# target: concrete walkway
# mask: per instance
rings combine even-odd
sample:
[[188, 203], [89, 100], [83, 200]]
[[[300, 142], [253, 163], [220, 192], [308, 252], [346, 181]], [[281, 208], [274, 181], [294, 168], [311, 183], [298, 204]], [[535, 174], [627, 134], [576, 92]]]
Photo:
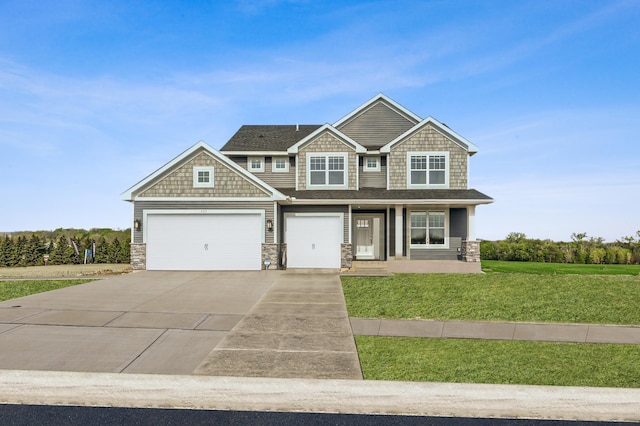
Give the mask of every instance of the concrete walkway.
[[640, 327], [608, 325], [532, 323], [472, 321], [403, 320], [350, 318], [352, 328], [354, 335], [409, 337], [434, 338], [461, 338], [495, 340], [513, 340], [536, 341], [591, 343], [640, 344]]
[[265, 295], [197, 368], [193, 374], [208, 375], [256, 377], [362, 379], [358, 355], [348, 317], [340, 280], [337, 274], [306, 274], [287, 271], [271, 286]]

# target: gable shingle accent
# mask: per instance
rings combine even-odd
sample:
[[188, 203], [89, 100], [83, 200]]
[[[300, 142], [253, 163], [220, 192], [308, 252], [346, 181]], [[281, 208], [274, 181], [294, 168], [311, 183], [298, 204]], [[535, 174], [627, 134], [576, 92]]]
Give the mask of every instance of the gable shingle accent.
[[[138, 196], [143, 197], [270, 197], [268, 193], [215, 158], [205, 152], [200, 152], [191, 159], [154, 183], [147, 189], [143, 190]], [[197, 188], [193, 186], [193, 167], [214, 166], [214, 188]]]

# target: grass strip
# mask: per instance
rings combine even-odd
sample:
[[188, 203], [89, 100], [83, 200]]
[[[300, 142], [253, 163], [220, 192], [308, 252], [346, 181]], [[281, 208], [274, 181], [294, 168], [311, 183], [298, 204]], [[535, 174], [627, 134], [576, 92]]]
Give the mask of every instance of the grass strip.
[[458, 320], [470, 320], [612, 324], [640, 325], [640, 310], [637, 305], [640, 298], [640, 276], [611, 275], [540, 275], [511, 273], [507, 274], [398, 274], [392, 277], [342, 277], [343, 289], [349, 315], [355, 317], [374, 318]]
[[92, 279], [73, 279], [71, 280], [20, 280], [0, 281], [0, 301], [4, 301], [34, 294], [82, 284], [93, 281]]
[[597, 264], [571, 264], [553, 263], [531, 262], [514, 262], [504, 261], [482, 260], [482, 270], [487, 273], [517, 273], [540, 274], [575, 274], [586, 275], [590, 274], [597, 275], [640, 275], [640, 265], [623, 265], [613, 264], [609, 265]]
[[640, 388], [640, 345], [628, 345], [511, 341], [499, 341], [355, 336], [365, 380], [388, 380], [438, 382], [577, 386]]

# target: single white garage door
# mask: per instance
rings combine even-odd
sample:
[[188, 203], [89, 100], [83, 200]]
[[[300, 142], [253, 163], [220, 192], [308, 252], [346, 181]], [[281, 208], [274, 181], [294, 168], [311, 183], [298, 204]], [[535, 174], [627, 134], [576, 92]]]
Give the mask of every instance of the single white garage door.
[[287, 267], [292, 268], [340, 268], [341, 263], [342, 219], [337, 216], [291, 216], [286, 218]]
[[258, 214], [151, 214], [147, 215], [146, 236], [147, 270], [261, 270], [262, 215]]

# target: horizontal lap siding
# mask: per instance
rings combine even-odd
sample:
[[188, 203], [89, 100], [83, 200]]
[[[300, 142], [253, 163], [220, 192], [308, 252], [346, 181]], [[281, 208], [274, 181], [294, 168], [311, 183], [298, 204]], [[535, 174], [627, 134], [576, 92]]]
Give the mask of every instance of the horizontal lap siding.
[[[273, 172], [272, 165], [273, 167], [273, 157], [265, 157], [265, 172], [250, 172], [274, 188], [295, 188], [295, 174], [296, 170], [295, 165], [295, 161], [289, 158], [290, 168], [289, 172]], [[247, 169], [247, 157], [242, 157], [235, 156], [230, 157], [234, 162], [242, 167], [242, 168]]]
[[[143, 210], [213, 210], [248, 209], [265, 210], [265, 220], [274, 220], [274, 205], [273, 201], [231, 202], [203, 201], [136, 201], [134, 204], [134, 219], [143, 222]], [[274, 243], [274, 232], [267, 232], [265, 229], [265, 239], [266, 243]], [[143, 243], [143, 232], [134, 232], [134, 243]]]
[[384, 145], [405, 132], [416, 124], [394, 110], [382, 102], [379, 102], [345, 124], [340, 126], [339, 130], [365, 147], [379, 147]]
[[450, 237], [449, 242], [449, 249], [410, 249], [410, 260], [460, 260], [461, 253], [457, 250], [461, 248], [461, 238], [457, 237]]
[[360, 188], [386, 188], [386, 183], [387, 167], [382, 165], [380, 171], [364, 171], [362, 165], [359, 168], [359, 184]]

